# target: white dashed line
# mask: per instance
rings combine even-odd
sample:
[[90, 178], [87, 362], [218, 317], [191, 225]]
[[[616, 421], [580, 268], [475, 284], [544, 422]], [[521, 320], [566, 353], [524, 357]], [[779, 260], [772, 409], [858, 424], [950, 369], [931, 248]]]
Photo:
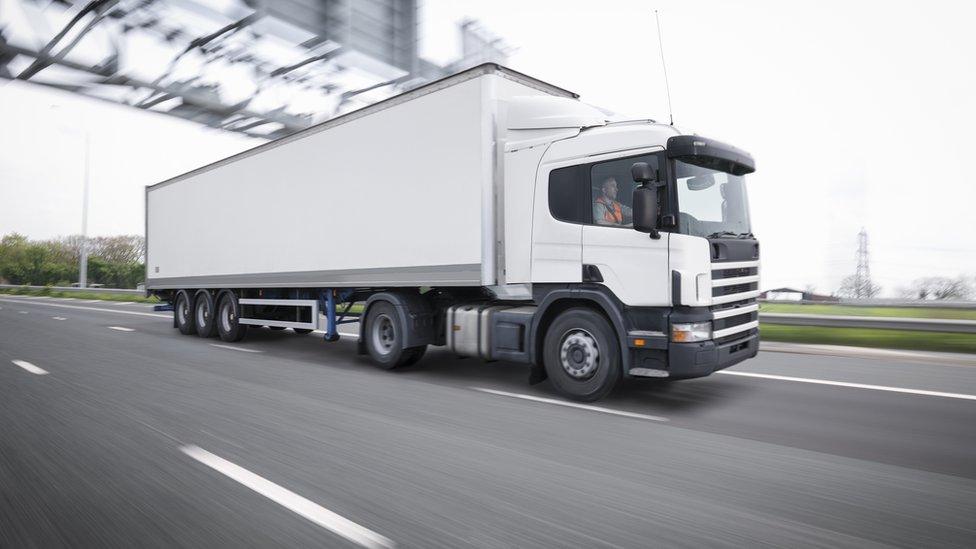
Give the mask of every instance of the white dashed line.
[[134, 302], [115, 302], [116, 305], [129, 305], [133, 303]]
[[226, 349], [244, 352], [253, 353], [262, 353], [263, 351], [252, 349], [248, 349], [234, 346], [218, 344], [213, 344], [212, 342], [211, 346]]
[[52, 319], [61, 321], [66, 320], [66, 317], [57, 316], [53, 316]]
[[28, 311], [24, 311], [22, 310], [17, 312], [20, 314], [29, 314], [29, 312]]
[[953, 393], [885, 386], [845, 382], [777, 375], [735, 371], [722, 370], [714, 373], [718, 374], [796, 382], [862, 389], [909, 394], [969, 400], [976, 400], [976, 395]]
[[503, 396], [522, 399], [537, 402], [581, 409], [626, 417], [656, 421], [664, 422], [668, 421], [667, 418], [618, 410], [597, 406], [576, 403], [560, 400], [529, 395], [476, 387], [471, 387], [471, 389], [482, 392]]
[[12, 363], [29, 372], [33, 374], [40, 375], [46, 375], [50, 373], [43, 369], [36, 366], [29, 362], [21, 360], [12, 360]]
[[194, 445], [188, 445], [180, 448], [184, 454], [228, 477], [316, 524], [350, 541], [367, 548], [391, 548], [395, 546], [393, 541], [315, 503], [250, 471]]
[[108, 328], [112, 330], [120, 331], [125, 332], [131, 332], [135, 331], [134, 329], [125, 327], [115, 326], [109, 326]]

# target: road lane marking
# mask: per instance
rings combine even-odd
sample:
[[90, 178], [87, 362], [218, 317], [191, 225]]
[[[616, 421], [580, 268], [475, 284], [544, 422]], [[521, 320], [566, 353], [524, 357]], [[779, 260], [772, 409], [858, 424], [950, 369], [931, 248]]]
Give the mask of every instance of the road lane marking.
[[29, 312], [28, 311], [24, 311], [22, 310], [17, 312], [20, 314], [29, 314]]
[[40, 375], [47, 375], [49, 372], [41, 368], [40, 368], [29, 362], [21, 360], [12, 360], [12, 363], [29, 372], [33, 374]]
[[598, 406], [575, 403], [561, 400], [496, 390], [477, 387], [471, 387], [471, 389], [482, 392], [543, 403], [552, 404], [621, 416], [626, 417], [641, 419], [664, 422], [668, 421], [668, 418], [618, 410]]
[[133, 303], [134, 302], [115, 302], [116, 305], [129, 305]]
[[976, 395], [963, 394], [895, 387], [816, 379], [746, 372], [722, 370], [714, 373], [718, 374], [796, 382], [854, 388], [900, 393], [970, 400], [976, 400]]
[[120, 331], [125, 332], [131, 332], [135, 331], [134, 329], [125, 327], [115, 326], [109, 326], [108, 328], [112, 330]]
[[[119, 314], [124, 314], [155, 317], [160, 318], [173, 319], [172, 315], [160, 314], [135, 311], [128, 311], [115, 309], [88, 307], [57, 303], [37, 302], [33, 302], [32, 305], [38, 305], [58, 307], [73, 309], [86, 310], [102, 312], [107, 312]], [[0, 299], [0, 301], [17, 303], [20, 300], [14, 299]]]
[[389, 539], [360, 525], [250, 471], [194, 445], [187, 445], [179, 448], [184, 454], [230, 478], [316, 524], [350, 541], [369, 548], [391, 548], [396, 545]]
[[264, 351], [252, 349], [248, 349], [240, 347], [228, 345], [218, 344], [211, 343], [210, 345], [219, 348], [232, 350], [251, 353], [261, 353]]
[[57, 316], [53, 316], [52, 319], [62, 321], [67, 319], [65, 317]]

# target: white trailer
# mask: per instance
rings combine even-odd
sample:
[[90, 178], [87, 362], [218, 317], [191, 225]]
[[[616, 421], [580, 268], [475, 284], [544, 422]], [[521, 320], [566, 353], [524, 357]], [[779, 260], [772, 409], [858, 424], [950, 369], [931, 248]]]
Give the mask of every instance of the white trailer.
[[530, 363], [534, 381], [549, 377], [560, 392], [583, 401], [602, 397], [624, 376], [678, 378], [702, 376], [757, 353], [758, 245], [750, 232], [743, 175], [754, 170], [751, 157], [738, 149], [647, 120], [612, 122], [603, 111], [580, 102], [574, 93], [489, 63], [430, 84], [152, 186], [146, 189], [147, 291], [173, 304], [175, 325], [182, 332], [237, 341], [250, 326], [326, 331], [326, 340], [334, 340], [351, 302], [362, 303], [359, 349], [385, 368], [416, 362], [429, 345], [446, 345], [457, 354]]

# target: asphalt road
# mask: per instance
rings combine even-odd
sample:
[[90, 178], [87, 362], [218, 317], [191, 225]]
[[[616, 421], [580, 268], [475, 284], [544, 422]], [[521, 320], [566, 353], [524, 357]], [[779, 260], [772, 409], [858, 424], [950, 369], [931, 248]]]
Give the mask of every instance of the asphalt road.
[[592, 409], [564, 405], [546, 384], [529, 387], [524, 366], [459, 359], [436, 349], [409, 370], [378, 371], [356, 354], [353, 338], [329, 345], [318, 337], [260, 329], [239, 345], [177, 334], [167, 313], [154, 313], [145, 305], [5, 297], [0, 297], [0, 547], [275, 547], [279, 546], [376, 547], [847, 547], [851, 546], [976, 547], [976, 366], [963, 359], [853, 358], [768, 351], [724, 374], [683, 382], [631, 382]]

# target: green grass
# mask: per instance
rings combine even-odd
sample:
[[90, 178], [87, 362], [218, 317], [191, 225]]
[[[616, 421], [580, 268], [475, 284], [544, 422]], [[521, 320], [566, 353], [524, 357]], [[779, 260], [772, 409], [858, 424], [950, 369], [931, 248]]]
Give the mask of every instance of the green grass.
[[951, 319], [976, 320], [976, 309], [939, 308], [915, 307], [877, 307], [823, 304], [771, 303], [767, 302], [760, 305], [760, 311], [771, 313], [806, 314], [856, 316], [870, 316], [893, 317]]
[[5, 288], [0, 290], [0, 294], [14, 295], [43, 296], [65, 298], [73, 298], [87, 300], [91, 300], [95, 299], [110, 301], [142, 302], [147, 303], [160, 303], [159, 299], [154, 296], [148, 298], [142, 295], [80, 291], [60, 291], [49, 288], [40, 289], [20, 288]]
[[976, 336], [971, 334], [874, 329], [819, 327], [776, 325], [763, 324], [760, 331], [762, 340], [802, 343], [913, 350], [965, 353], [976, 353]]

